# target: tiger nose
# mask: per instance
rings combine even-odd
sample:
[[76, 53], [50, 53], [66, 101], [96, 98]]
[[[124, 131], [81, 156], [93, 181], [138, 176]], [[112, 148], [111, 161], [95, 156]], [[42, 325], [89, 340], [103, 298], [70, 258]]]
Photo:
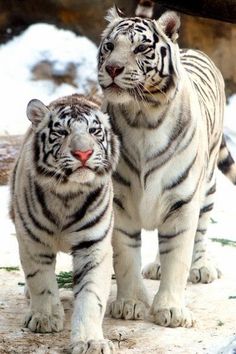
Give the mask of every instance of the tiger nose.
[[77, 159], [81, 161], [83, 164], [89, 159], [93, 152], [93, 150], [89, 149], [91, 150], [84, 151], [78, 150], [72, 151], [72, 155]]
[[111, 78], [113, 79], [124, 71], [124, 67], [123, 67], [116, 65], [106, 65], [105, 68]]

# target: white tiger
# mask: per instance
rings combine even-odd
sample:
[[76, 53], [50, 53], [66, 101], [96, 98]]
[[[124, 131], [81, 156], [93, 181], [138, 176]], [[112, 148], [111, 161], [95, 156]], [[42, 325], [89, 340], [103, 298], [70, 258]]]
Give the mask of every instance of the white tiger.
[[113, 353], [113, 343], [103, 338], [102, 323], [110, 287], [112, 264], [111, 236], [113, 224], [113, 210], [112, 206], [113, 194], [111, 174], [117, 164], [119, 143], [110, 126], [108, 116], [102, 113], [96, 104], [77, 94], [57, 99], [47, 106], [38, 100], [30, 100], [27, 109], [27, 115], [32, 125], [27, 133], [18, 159], [13, 172], [11, 183], [11, 214], [15, 224], [21, 261], [30, 295], [30, 309], [26, 317], [24, 325], [34, 332], [57, 332], [63, 330], [63, 308], [60, 302], [55, 273], [56, 252], [62, 251], [71, 253], [73, 258], [73, 274], [74, 308], [72, 319], [71, 341], [73, 354], [84, 353]]
[[[142, 281], [140, 248], [141, 244], [141, 229], [158, 230], [161, 267], [161, 280], [159, 290], [153, 301], [151, 309], [155, 323], [164, 326], [192, 326], [194, 322], [191, 312], [186, 308], [184, 297], [186, 283], [190, 271], [190, 279], [194, 282], [211, 282], [219, 276], [219, 272], [208, 256], [205, 243], [206, 239], [206, 230], [213, 204], [215, 188], [216, 164], [236, 185], [236, 171], [235, 164], [227, 149], [222, 132], [225, 99], [224, 94], [224, 83], [221, 75], [209, 58], [201, 52], [192, 50], [180, 50], [176, 42], [180, 25], [180, 20], [176, 13], [170, 11], [163, 14], [158, 21], [136, 17], [124, 18], [113, 8], [107, 18], [110, 22], [104, 32], [98, 55], [98, 77], [105, 96], [104, 109], [111, 117], [112, 125], [121, 142], [121, 155], [117, 170], [114, 174], [115, 208], [115, 222], [113, 239], [114, 255], [114, 264], [118, 286], [117, 299], [111, 306], [111, 313], [114, 318], [135, 319], [143, 318], [150, 302]], [[159, 268], [155, 262], [157, 276], [159, 276]]]

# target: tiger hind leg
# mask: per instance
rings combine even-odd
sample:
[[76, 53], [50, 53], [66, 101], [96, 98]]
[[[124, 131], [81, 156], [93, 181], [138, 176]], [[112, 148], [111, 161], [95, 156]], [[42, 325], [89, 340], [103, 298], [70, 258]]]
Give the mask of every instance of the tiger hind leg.
[[213, 203], [215, 191], [215, 183], [212, 186], [208, 188], [203, 206], [200, 211], [198, 225], [195, 237], [193, 253], [191, 269], [190, 268], [189, 280], [193, 283], [209, 283], [213, 281], [221, 276], [221, 272], [214, 263], [209, 254], [207, 244], [208, 242], [206, 233], [208, 224], [210, 219], [210, 215], [213, 208]]
[[156, 257], [154, 261], [149, 263], [145, 266], [144, 266], [142, 270], [142, 274], [145, 279], [158, 280], [160, 280], [161, 276], [161, 269], [159, 252], [158, 250]]
[[55, 262], [56, 256], [51, 249], [42, 245], [37, 245], [37, 248], [33, 245], [29, 247], [30, 242], [25, 245], [24, 242], [19, 241], [19, 248], [21, 261], [24, 272], [30, 299], [30, 307], [29, 311], [25, 317], [24, 326], [28, 328], [33, 332], [45, 333], [54, 332], [58, 332], [63, 329], [64, 311], [59, 298], [59, 293], [54, 270], [55, 268]]

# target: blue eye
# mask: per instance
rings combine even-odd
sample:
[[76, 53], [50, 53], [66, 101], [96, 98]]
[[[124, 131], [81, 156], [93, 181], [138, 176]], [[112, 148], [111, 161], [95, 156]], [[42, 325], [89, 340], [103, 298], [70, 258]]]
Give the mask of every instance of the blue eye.
[[144, 52], [148, 47], [148, 46], [144, 44], [141, 44], [135, 48], [134, 53], [136, 54], [142, 52]]
[[114, 44], [111, 42], [107, 42], [106, 44], [105, 42], [104, 48], [109, 51], [112, 51], [114, 48]]
[[101, 132], [101, 128], [97, 128], [91, 127], [93, 128], [89, 128], [89, 133], [91, 134], [95, 134], [95, 135]]

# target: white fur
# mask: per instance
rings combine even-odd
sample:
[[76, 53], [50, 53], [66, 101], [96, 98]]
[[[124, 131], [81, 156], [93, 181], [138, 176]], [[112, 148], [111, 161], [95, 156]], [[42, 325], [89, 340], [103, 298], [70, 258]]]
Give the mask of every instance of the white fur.
[[[214, 194], [206, 194], [215, 184], [215, 167], [221, 141], [224, 104], [224, 86], [222, 78], [212, 62], [202, 54], [191, 50], [186, 53], [180, 54], [178, 46], [175, 42], [180, 23], [177, 14], [168, 11], [156, 24], [158, 35], [154, 69], [145, 75], [136, 63], [142, 59], [142, 54], [134, 52], [141, 40], [139, 32], [122, 32], [116, 36], [116, 23], [112, 22], [104, 32], [110, 34], [109, 41], [113, 41], [114, 49], [108, 53], [102, 51], [103, 44], [107, 40], [105, 35], [100, 49], [102, 58], [99, 62], [99, 79], [105, 94], [104, 106], [110, 114], [114, 129], [120, 134], [122, 140], [120, 161], [117, 170], [118, 177], [114, 177], [114, 191], [123, 208], [115, 204], [115, 223], [113, 239], [114, 255], [114, 264], [118, 286], [117, 299], [111, 306], [111, 314], [116, 318], [141, 319], [150, 303], [141, 276], [140, 239], [137, 235], [143, 227], [148, 230], [158, 229], [161, 258], [161, 284], [152, 304], [151, 311], [155, 323], [163, 326], [178, 327], [176, 326], [190, 327], [195, 322], [191, 313], [185, 306], [184, 292], [191, 265], [190, 279], [194, 282], [209, 282], [218, 277], [218, 271], [208, 258], [202, 230], [206, 228], [209, 218], [209, 212], [199, 218], [200, 210], [212, 203]], [[147, 94], [149, 101], [134, 98], [129, 92], [130, 84], [126, 78], [133, 75], [134, 68], [136, 72], [133, 87], [140, 83], [150, 93], [152, 80], [159, 84], [159, 90], [154, 94]], [[197, 70], [189, 74], [184, 65], [185, 60], [195, 65], [194, 60], [188, 59], [188, 55], [197, 57], [204, 62], [203, 67], [206, 74], [207, 86], [203, 83]], [[106, 72], [105, 68], [107, 64], [124, 66], [123, 72], [114, 78], [114, 82], [122, 88], [121, 94], [116, 94], [115, 90], [106, 88], [113, 80]], [[172, 85], [165, 93], [164, 79], [159, 74], [160, 70], [168, 76], [168, 48], [171, 48], [172, 66]], [[170, 213], [171, 208], [180, 201], [188, 200], [182, 207]], [[132, 29], [135, 25], [132, 19], [126, 19]], [[152, 33], [146, 29], [145, 34], [148, 38], [152, 38]], [[207, 136], [207, 124], [212, 124], [212, 129]], [[189, 172], [182, 182], [180, 177], [185, 174], [189, 165]], [[158, 128], [147, 128], [148, 124], [156, 124]], [[166, 55], [161, 57], [161, 50], [166, 47]], [[157, 277], [160, 276], [160, 269], [156, 270]]]
[[[35, 100], [29, 103], [27, 112], [34, 125], [34, 131], [30, 131], [26, 137], [13, 173], [11, 186], [12, 190], [11, 212], [15, 223], [21, 261], [30, 295], [30, 308], [25, 320], [25, 326], [34, 332], [57, 332], [63, 329], [64, 310], [60, 302], [55, 272], [56, 253], [60, 251], [72, 253], [73, 257], [74, 285], [74, 292], [75, 296], [71, 335], [72, 353], [77, 354], [86, 351], [90, 347], [94, 349], [93, 353], [113, 353], [113, 344], [103, 338], [102, 322], [109, 293], [112, 267], [112, 259], [111, 236], [113, 224], [113, 211], [112, 207], [113, 191], [111, 180], [111, 169], [106, 173], [100, 176], [90, 170], [79, 169], [76, 173], [76, 168], [81, 167], [80, 162], [74, 159], [73, 163], [76, 164], [75, 172], [71, 174], [66, 182], [62, 183], [39, 173], [34, 158], [34, 148], [35, 134], [39, 134], [49, 121], [48, 110], [50, 111], [50, 116], [54, 115], [60, 105], [57, 101], [50, 105], [48, 109], [39, 101]], [[88, 133], [82, 119], [70, 124], [71, 132], [62, 143], [59, 137], [62, 152], [57, 157], [58, 167], [61, 156], [65, 153], [69, 159], [70, 151], [79, 150], [86, 151], [93, 148], [95, 157], [101, 154], [101, 148], [94, 137]], [[100, 117], [107, 130], [108, 138], [111, 133], [107, 115], [102, 114], [97, 106], [79, 97], [77, 103], [83, 108], [83, 104], [90, 105], [92, 111], [85, 118], [92, 121], [95, 116]], [[108, 140], [107, 154], [111, 162], [110, 142]], [[114, 147], [114, 159], [118, 158], [117, 143]], [[95, 163], [91, 155], [91, 162], [86, 163], [92, 168]], [[65, 107], [67, 102], [70, 98], [65, 98]], [[55, 163], [53, 155], [50, 162]], [[97, 217], [97, 222], [92, 224]], [[94, 194], [96, 190], [100, 192]]]

